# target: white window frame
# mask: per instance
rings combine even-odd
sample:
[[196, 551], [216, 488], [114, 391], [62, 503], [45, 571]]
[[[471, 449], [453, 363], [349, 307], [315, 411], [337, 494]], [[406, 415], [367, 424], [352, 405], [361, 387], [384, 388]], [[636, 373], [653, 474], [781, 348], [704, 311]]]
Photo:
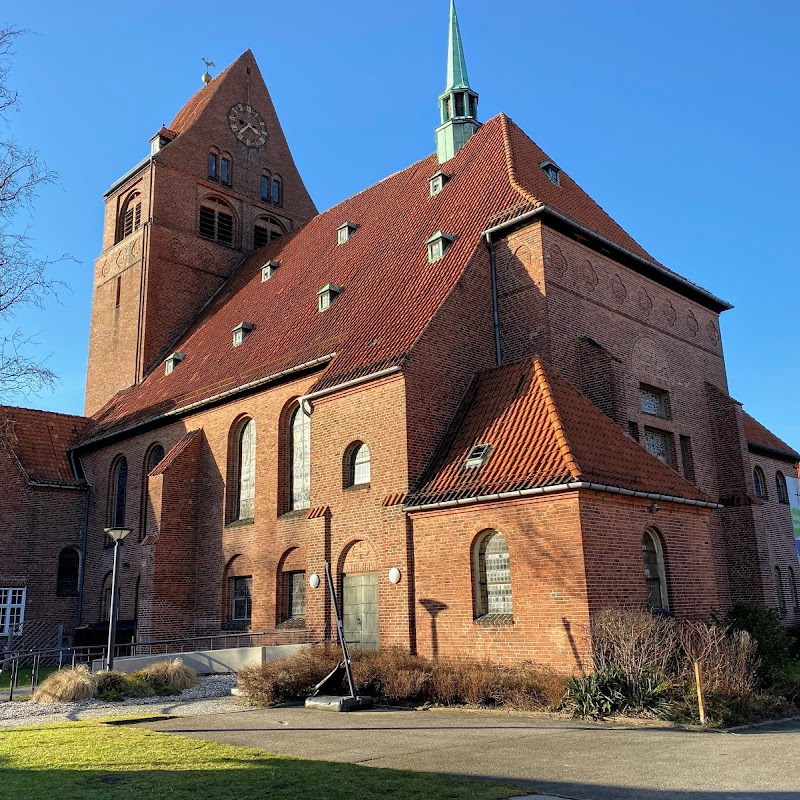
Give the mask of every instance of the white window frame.
[[26, 598], [26, 587], [0, 587], [0, 637], [7, 637], [9, 633], [9, 627], [12, 616], [12, 612], [18, 612], [14, 614], [14, 635], [18, 635], [22, 633], [24, 622], [24, 617]]

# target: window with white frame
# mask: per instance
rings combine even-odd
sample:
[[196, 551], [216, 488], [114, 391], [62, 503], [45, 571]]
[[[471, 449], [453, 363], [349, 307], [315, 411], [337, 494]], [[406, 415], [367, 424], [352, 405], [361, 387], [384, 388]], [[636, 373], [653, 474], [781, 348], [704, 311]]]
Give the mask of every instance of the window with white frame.
[[236, 433], [235, 452], [235, 504], [229, 521], [244, 520], [254, 519], [255, 487], [256, 459], [256, 431], [254, 419], [248, 419], [240, 424]]
[[506, 539], [499, 531], [492, 530], [486, 532], [477, 542], [474, 556], [476, 577], [476, 617], [487, 615], [511, 615], [513, 610], [509, 551]]
[[17, 635], [21, 634], [24, 620], [24, 614], [26, 590], [24, 587], [9, 587], [0, 589], [0, 636]]
[[352, 486], [369, 485], [371, 478], [371, 458], [368, 446], [364, 442], [351, 447], [348, 468], [348, 474], [347, 485]]
[[647, 596], [647, 605], [650, 610], [658, 610], [669, 611], [669, 605], [662, 546], [659, 534], [653, 529], [647, 529], [643, 535], [641, 545], [643, 558], [644, 574]]

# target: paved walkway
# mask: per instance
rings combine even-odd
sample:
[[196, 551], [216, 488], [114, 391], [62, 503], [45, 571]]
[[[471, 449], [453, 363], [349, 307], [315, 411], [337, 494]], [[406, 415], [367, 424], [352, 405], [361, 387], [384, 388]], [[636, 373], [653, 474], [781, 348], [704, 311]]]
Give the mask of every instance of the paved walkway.
[[684, 731], [654, 724], [637, 726], [590, 723], [490, 712], [380, 710], [343, 714], [292, 707], [210, 715], [199, 718], [179, 718], [143, 723], [148, 728], [305, 758], [405, 769], [514, 780], [533, 791], [584, 800], [800, 800], [800, 722], [787, 722], [727, 733]]

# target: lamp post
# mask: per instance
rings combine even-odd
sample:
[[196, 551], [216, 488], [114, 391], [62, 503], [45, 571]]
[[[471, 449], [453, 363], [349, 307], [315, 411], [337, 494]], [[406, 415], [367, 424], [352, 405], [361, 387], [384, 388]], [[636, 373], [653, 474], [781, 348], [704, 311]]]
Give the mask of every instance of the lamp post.
[[112, 578], [111, 598], [109, 616], [108, 649], [106, 659], [106, 667], [109, 671], [113, 669], [116, 626], [118, 610], [117, 595], [117, 576], [119, 564], [119, 547], [122, 540], [131, 533], [131, 529], [121, 528], [104, 528], [105, 532], [110, 536], [114, 543], [114, 554]]

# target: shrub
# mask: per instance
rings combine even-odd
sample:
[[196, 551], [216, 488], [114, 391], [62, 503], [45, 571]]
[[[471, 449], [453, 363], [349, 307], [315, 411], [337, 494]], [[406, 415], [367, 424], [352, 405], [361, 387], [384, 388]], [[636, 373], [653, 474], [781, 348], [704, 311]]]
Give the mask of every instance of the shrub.
[[126, 674], [114, 671], [102, 670], [95, 674], [97, 692], [97, 696], [104, 701], [113, 702], [117, 702], [125, 699], [128, 695], [128, 677]]
[[574, 677], [568, 684], [564, 704], [577, 716], [585, 718], [602, 718], [613, 714], [627, 712], [635, 713], [664, 714], [671, 706], [669, 694], [673, 684], [665, 675], [652, 672], [647, 672], [630, 680], [620, 670], [610, 667], [602, 670], [583, 677]]
[[149, 685], [158, 694], [171, 693], [170, 689], [180, 691], [196, 686], [199, 682], [197, 672], [193, 669], [184, 665], [180, 657], [175, 659], [156, 662], [133, 673], [133, 677]]
[[63, 669], [53, 673], [44, 680], [32, 694], [31, 701], [38, 703], [66, 703], [77, 702], [94, 698], [97, 694], [97, 681], [86, 666], [82, 665], [74, 668]]
[[774, 609], [768, 609], [759, 605], [750, 603], [738, 603], [733, 606], [724, 620], [732, 629], [747, 632], [757, 644], [760, 661], [759, 676], [764, 684], [769, 684], [775, 681], [787, 664], [792, 640], [780, 626], [780, 617]]

